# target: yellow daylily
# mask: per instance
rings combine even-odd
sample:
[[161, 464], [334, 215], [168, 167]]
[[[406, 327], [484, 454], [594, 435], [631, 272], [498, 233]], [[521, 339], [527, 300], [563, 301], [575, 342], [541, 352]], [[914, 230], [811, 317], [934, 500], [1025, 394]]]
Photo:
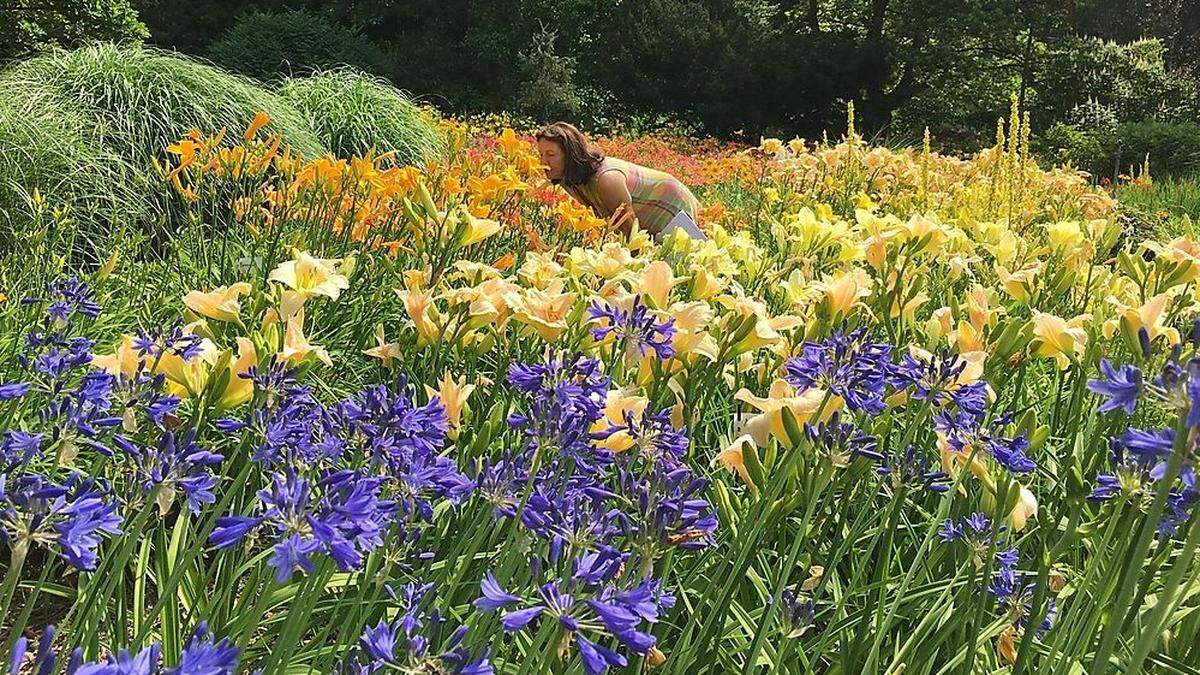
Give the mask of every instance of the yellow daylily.
[[469, 214], [465, 214], [467, 226], [459, 241], [460, 247], [467, 247], [484, 240], [494, 235], [500, 231], [502, 227], [499, 221], [492, 219], [475, 217]]
[[[750, 417], [745, 424], [745, 431], [759, 448], [765, 446], [772, 436], [787, 448], [792, 445], [783, 423], [783, 408], [789, 409], [799, 425], [826, 421], [843, 407], [843, 399], [818, 388], [812, 388], [798, 395], [794, 388], [783, 379], [777, 379], [772, 382], [767, 398], [757, 397], [744, 387], [734, 395], [735, 400], [746, 403], [759, 410], [760, 414]], [[817, 417], [817, 411], [821, 409], [821, 416]]]
[[238, 346], [237, 359], [229, 365], [229, 379], [224, 391], [218, 399], [218, 407], [225, 409], [231, 408], [249, 401], [253, 397], [254, 387], [253, 381], [247, 377], [241, 377], [248, 373], [251, 368], [258, 365], [257, 351], [252, 341], [244, 337], [239, 337], [235, 339]]
[[434, 342], [439, 338], [440, 331], [435, 321], [438, 316], [433, 301], [433, 290], [424, 289], [414, 274], [405, 278], [406, 290], [396, 289], [396, 294], [403, 304], [421, 339], [426, 342]]
[[817, 286], [824, 292], [821, 304], [832, 315], [846, 316], [861, 303], [862, 299], [870, 296], [873, 285], [873, 279], [862, 269], [854, 268], [825, 277]]
[[136, 374], [140, 366], [146, 360], [138, 354], [134, 346], [134, 338], [129, 335], [123, 335], [119, 343], [113, 353], [108, 355], [94, 354], [91, 360], [91, 365], [114, 376], [132, 376]]
[[1178, 330], [1163, 324], [1165, 310], [1171, 301], [1171, 297], [1165, 293], [1154, 296], [1138, 307], [1127, 307], [1116, 298], [1110, 297], [1109, 302], [1117, 306], [1118, 310], [1117, 316], [1108, 320], [1103, 324], [1102, 333], [1106, 339], [1111, 339], [1121, 327], [1122, 319], [1127, 323], [1132, 334], [1129, 338], [1136, 345], [1137, 336], [1141, 329], [1145, 328], [1151, 342], [1160, 336], [1164, 336], [1169, 346], [1180, 344], [1181, 338]]
[[1086, 347], [1088, 336], [1086, 331], [1083, 327], [1090, 318], [1090, 315], [1081, 315], [1068, 320], [1051, 314], [1035, 311], [1033, 317], [1033, 326], [1034, 338], [1037, 345], [1035, 355], [1054, 359], [1060, 370], [1066, 370], [1074, 360], [1082, 355]]
[[593, 423], [590, 430], [594, 434], [600, 434], [614, 427], [621, 427], [622, 429], [611, 434], [602, 440], [594, 441], [597, 446], [613, 452], [622, 452], [634, 446], [635, 441], [625, 428], [628, 424], [627, 416], [635, 422], [640, 421], [649, 404], [649, 399], [643, 396], [633, 395], [621, 390], [610, 390], [606, 396], [606, 403], [600, 418]]
[[650, 299], [653, 307], [659, 310], [668, 306], [671, 290], [685, 279], [675, 277], [672, 267], [664, 261], [658, 260], [646, 266], [638, 276], [633, 286], [634, 291], [642, 294]]
[[547, 342], [554, 342], [566, 328], [566, 318], [573, 306], [577, 295], [569, 292], [561, 292], [561, 282], [546, 290], [536, 289], [529, 289], [521, 298], [519, 305], [514, 314], [516, 320], [532, 328]]
[[300, 298], [306, 299], [319, 295], [335, 300], [339, 297], [341, 291], [347, 289], [349, 285], [347, 278], [338, 272], [338, 267], [343, 261], [316, 258], [305, 252], [298, 252], [293, 260], [283, 262], [270, 273], [269, 280], [280, 283], [296, 292]]
[[231, 285], [218, 287], [208, 292], [203, 292], [195, 290], [188, 292], [183, 298], [184, 305], [197, 314], [201, 316], [219, 321], [236, 321], [240, 315], [240, 308], [239, 297], [250, 292], [251, 288], [249, 284], [244, 282], [239, 282]]
[[402, 357], [403, 353], [398, 343], [392, 342], [387, 342], [382, 324], [377, 324], [374, 330], [374, 335], [376, 342], [376, 346], [363, 351], [365, 355], [380, 359], [382, 361], [385, 368], [391, 368], [394, 362]]
[[748, 433], [739, 436], [714, 457], [713, 463], [721, 466], [731, 473], [736, 472], [746, 485], [754, 486], [744, 462], [744, 448], [746, 444], [755, 444], [753, 439]]

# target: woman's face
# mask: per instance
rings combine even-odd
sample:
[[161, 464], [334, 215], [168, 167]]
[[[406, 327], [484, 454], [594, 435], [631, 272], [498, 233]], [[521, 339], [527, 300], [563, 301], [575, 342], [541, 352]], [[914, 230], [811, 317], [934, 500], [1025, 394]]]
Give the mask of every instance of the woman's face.
[[545, 172], [548, 180], [562, 180], [565, 162], [565, 157], [562, 149], [558, 142], [548, 139], [538, 139], [537, 144], [541, 161], [546, 168]]

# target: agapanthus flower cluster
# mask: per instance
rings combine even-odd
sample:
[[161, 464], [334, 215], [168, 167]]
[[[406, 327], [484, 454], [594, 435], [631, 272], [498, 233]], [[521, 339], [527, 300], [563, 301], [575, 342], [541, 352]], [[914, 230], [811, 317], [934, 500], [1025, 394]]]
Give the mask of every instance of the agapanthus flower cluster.
[[353, 570], [361, 566], [364, 556], [383, 544], [383, 532], [396, 518], [397, 504], [381, 496], [384, 478], [349, 470], [322, 473], [318, 480], [313, 481], [290, 469], [273, 476], [271, 486], [257, 492], [259, 515], [220, 517], [209, 540], [218, 548], [228, 548], [240, 542], [253, 531], [272, 541], [273, 555], [267, 562], [276, 570], [276, 579], [281, 583], [287, 581], [295, 571], [311, 573], [317, 568], [313, 556], [319, 553], [331, 557], [342, 570]]
[[675, 353], [672, 343], [675, 334], [674, 319], [658, 320], [639, 296], [635, 298], [629, 310], [623, 310], [612, 304], [593, 302], [588, 309], [589, 318], [598, 325], [591, 329], [591, 336], [598, 342], [612, 339], [622, 346], [626, 356], [640, 358], [652, 352], [661, 360], [669, 360]]
[[122, 518], [109, 486], [99, 479], [85, 477], [76, 471], [62, 485], [40, 474], [13, 475], [0, 473], [0, 539], [12, 548], [16, 559], [22, 559], [32, 546], [39, 545], [59, 555], [76, 568], [88, 571], [95, 570], [98, 558], [97, 550], [104, 536], [119, 534]]
[[196, 429], [189, 429], [181, 434], [170, 431], [164, 433], [153, 447], [145, 447], [130, 439], [120, 435], [114, 437], [114, 445], [132, 460], [136, 481], [144, 493], [154, 493], [161, 514], [165, 515], [169, 511], [177, 493], [182, 492], [188, 507], [194, 513], [199, 513], [204, 504], [211, 504], [217, 500], [213, 491], [219, 482], [212, 468], [222, 463], [224, 457], [201, 446], [196, 440]]
[[993, 526], [991, 521], [984, 513], [976, 512], [960, 521], [946, 519], [939, 530], [939, 537], [946, 542], [963, 541], [972, 553], [977, 564], [981, 565], [989, 552], [1001, 548], [1004, 544], [1007, 528], [1002, 525]]
[[642, 551], [675, 547], [686, 549], [704, 548], [715, 544], [715, 533], [718, 523], [715, 510], [703, 496], [709, 484], [683, 465], [673, 467], [657, 463], [644, 473], [622, 468], [619, 473], [620, 499], [630, 505], [622, 513], [621, 521], [626, 536]]
[[586, 671], [593, 675], [607, 671], [609, 667], [624, 667], [628, 665], [627, 653], [646, 654], [655, 648], [656, 640], [645, 628], [659, 620], [660, 613], [674, 606], [674, 597], [664, 592], [659, 583], [651, 579], [622, 583], [617, 580], [629, 556], [611, 548], [606, 548], [577, 557], [573, 562], [571, 573], [545, 582], [525, 595], [510, 593], [490, 571], [481, 584], [482, 596], [474, 603], [482, 611], [506, 610], [499, 620], [505, 632], [521, 632], [539, 619], [556, 621], [564, 632], [563, 645], [574, 644]]
[[919, 358], [907, 352], [893, 371], [893, 380], [897, 386], [906, 388], [914, 400], [928, 401], [936, 408], [953, 407], [975, 418], [983, 419], [988, 401], [988, 391], [986, 382], [978, 381], [962, 384], [957, 381], [969, 364], [960, 355], [943, 350], [926, 358]]
[[828, 422], [805, 425], [804, 432], [816, 451], [829, 457], [838, 465], [847, 465], [855, 457], [864, 457], [872, 461], [883, 461], [883, 455], [877, 451], [877, 438], [865, 433], [851, 422], [842, 422], [840, 414], [835, 413]]
[[1027, 455], [1030, 445], [1028, 438], [1023, 434], [1007, 437], [1002, 430], [1011, 422], [1011, 416], [1003, 415], [990, 422], [965, 411], [945, 409], [934, 413], [935, 428], [944, 434], [947, 444], [958, 454], [969, 457], [973, 451], [981, 457], [990, 457], [1006, 470], [1016, 474], [1031, 473], [1037, 466], [1036, 462]]
[[375, 627], [367, 626], [357, 646], [339, 665], [334, 672], [346, 675], [364, 675], [387, 672], [426, 673], [451, 673], [457, 675], [491, 675], [492, 671], [487, 652], [473, 657], [462, 644], [467, 632], [467, 626], [458, 627], [436, 650], [437, 638], [446, 620], [437, 610], [429, 611], [426, 607], [433, 585], [413, 582], [405, 585], [397, 592], [387, 589], [389, 593], [399, 604], [399, 612], [392, 622], [381, 619]]
[[598, 362], [583, 356], [551, 355], [546, 363], [514, 363], [509, 370], [509, 383], [529, 397], [527, 410], [510, 415], [508, 424], [524, 433], [530, 450], [539, 455], [551, 455], [545, 459], [569, 458], [583, 470], [594, 470], [612, 459], [604, 453], [597, 453], [591, 444], [590, 425], [601, 416], [610, 381], [602, 372]]
[[[162, 649], [156, 642], [134, 654], [124, 650], [96, 661], [84, 662], [81, 648], [74, 649], [64, 667], [67, 675], [236, 675], [240, 650], [226, 638], [217, 642], [205, 622], [201, 622], [193, 632], [175, 667], [165, 668], [161, 660]], [[54, 625], [48, 625], [43, 632], [29, 672], [38, 675], [50, 675], [57, 672], [58, 657], [52, 647], [55, 630]], [[28, 656], [28, 639], [22, 636], [15, 642], [10, 662], [9, 675], [18, 675]]]
[[918, 452], [914, 446], [908, 445], [902, 450], [896, 449], [887, 455], [876, 469], [877, 474], [889, 477], [889, 483], [893, 491], [898, 491], [908, 486], [940, 493], [949, 491], [951, 482], [947, 473], [943, 471], [931, 470], [929, 458], [923, 453]]
[[[1133, 414], [1140, 399], [1145, 396], [1158, 401], [1182, 416], [1189, 433], [1180, 450], [1183, 454], [1178, 474], [1172, 479], [1165, 510], [1157, 524], [1158, 536], [1163, 539], [1176, 535], [1180, 527], [1194, 516], [1200, 501], [1196, 480], [1197, 451], [1193, 439], [1195, 430], [1200, 424], [1200, 359], [1194, 356], [1185, 363], [1180, 363], [1180, 348], [1176, 347], [1158, 375], [1147, 383], [1141, 370], [1131, 365], [1115, 368], [1107, 360], [1101, 363], [1102, 378], [1089, 380], [1087, 388], [1102, 397], [1100, 411], [1122, 410], [1127, 414]], [[1174, 427], [1168, 426], [1158, 429], [1129, 428], [1118, 437], [1110, 440], [1109, 471], [1097, 474], [1089, 500], [1100, 502], [1124, 495], [1148, 502], [1167, 475], [1170, 460], [1176, 446], [1177, 436]]]
[[884, 397], [895, 380], [894, 367], [890, 360], [892, 345], [871, 341], [864, 326], [848, 333], [836, 332], [823, 342], [805, 342], [800, 355], [787, 360], [784, 365], [785, 380], [801, 393], [813, 388], [822, 389], [842, 398], [851, 411], [877, 414], [885, 410]]
[[668, 409], [655, 412], [644, 412], [640, 417], [630, 412], [626, 412], [621, 424], [611, 424], [608, 428], [598, 432], [593, 432], [591, 436], [594, 441], [603, 441], [618, 433], [622, 433], [628, 437], [632, 443], [632, 447], [624, 451], [625, 454], [637, 454], [649, 464], [664, 462], [670, 464], [678, 464], [687, 453], [690, 443], [686, 429], [677, 428], [671, 421]]
[[782, 591], [780, 599], [780, 608], [777, 617], [781, 632], [785, 638], [797, 638], [802, 636], [813, 626], [815, 618], [815, 606], [811, 598], [806, 597], [805, 593], [797, 592], [796, 586], [789, 586]]

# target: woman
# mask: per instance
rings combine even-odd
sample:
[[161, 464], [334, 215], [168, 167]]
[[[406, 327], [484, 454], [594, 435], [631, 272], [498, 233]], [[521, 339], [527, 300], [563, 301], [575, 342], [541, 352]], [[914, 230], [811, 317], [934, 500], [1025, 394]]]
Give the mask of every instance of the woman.
[[704, 237], [694, 225], [699, 205], [698, 201], [684, 184], [669, 174], [612, 157], [607, 157], [575, 127], [565, 122], [557, 122], [539, 130], [535, 135], [542, 163], [547, 167], [546, 174], [551, 181], [562, 186], [573, 199], [589, 207], [599, 217], [607, 219], [624, 234], [628, 234], [635, 223], [659, 239], [665, 228], [682, 213], [686, 215], [692, 236]]

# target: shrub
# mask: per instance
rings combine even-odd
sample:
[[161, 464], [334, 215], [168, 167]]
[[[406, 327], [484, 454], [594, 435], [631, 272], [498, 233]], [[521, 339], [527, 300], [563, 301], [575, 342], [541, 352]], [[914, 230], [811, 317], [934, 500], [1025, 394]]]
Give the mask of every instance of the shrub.
[[1200, 170], [1200, 124], [1192, 123], [1175, 124], [1149, 121], [1119, 124], [1111, 132], [1083, 127], [1077, 124], [1057, 123], [1048, 130], [1042, 140], [1042, 151], [1055, 161], [1062, 162], [1070, 161], [1073, 165], [1099, 176], [1115, 177], [1114, 173], [1128, 172], [1131, 165], [1141, 166], [1148, 156], [1152, 175], [1171, 176], [1186, 175]]
[[143, 48], [101, 44], [69, 52], [58, 51], [18, 63], [0, 73], [0, 214], [19, 214], [25, 210], [25, 195], [35, 189], [77, 209], [80, 226], [99, 232], [116, 219], [149, 222], [166, 211], [166, 192], [151, 166], [151, 159], [163, 156], [165, 149], [193, 128], [242, 130], [259, 109], [271, 115], [271, 126], [299, 155], [323, 155], [327, 150], [300, 115], [278, 95], [214, 67], [180, 56]]
[[373, 42], [343, 26], [332, 23], [321, 16], [304, 10], [280, 12], [251, 12], [240, 17], [235, 25], [209, 46], [208, 54], [213, 61], [233, 71], [263, 80], [270, 80], [290, 74], [306, 74], [318, 69], [349, 65], [374, 74], [387, 75], [392, 70], [388, 56]]
[[128, 41], [141, 41], [148, 36], [147, 27], [143, 25], [129, 0], [41, 0], [31, 3], [9, 3], [3, 9], [7, 19], [0, 22], [0, 63], [11, 59], [24, 57], [46, 47], [71, 48], [97, 40]]
[[282, 83], [279, 91], [284, 100], [303, 114], [321, 141], [338, 156], [361, 154], [373, 148], [379, 152], [394, 151], [396, 162], [413, 163], [430, 154], [440, 151], [444, 146], [444, 140], [436, 128], [436, 121], [433, 116], [419, 108], [410, 98], [384, 81], [351, 69], [339, 69], [316, 73], [309, 77], [289, 78]]

